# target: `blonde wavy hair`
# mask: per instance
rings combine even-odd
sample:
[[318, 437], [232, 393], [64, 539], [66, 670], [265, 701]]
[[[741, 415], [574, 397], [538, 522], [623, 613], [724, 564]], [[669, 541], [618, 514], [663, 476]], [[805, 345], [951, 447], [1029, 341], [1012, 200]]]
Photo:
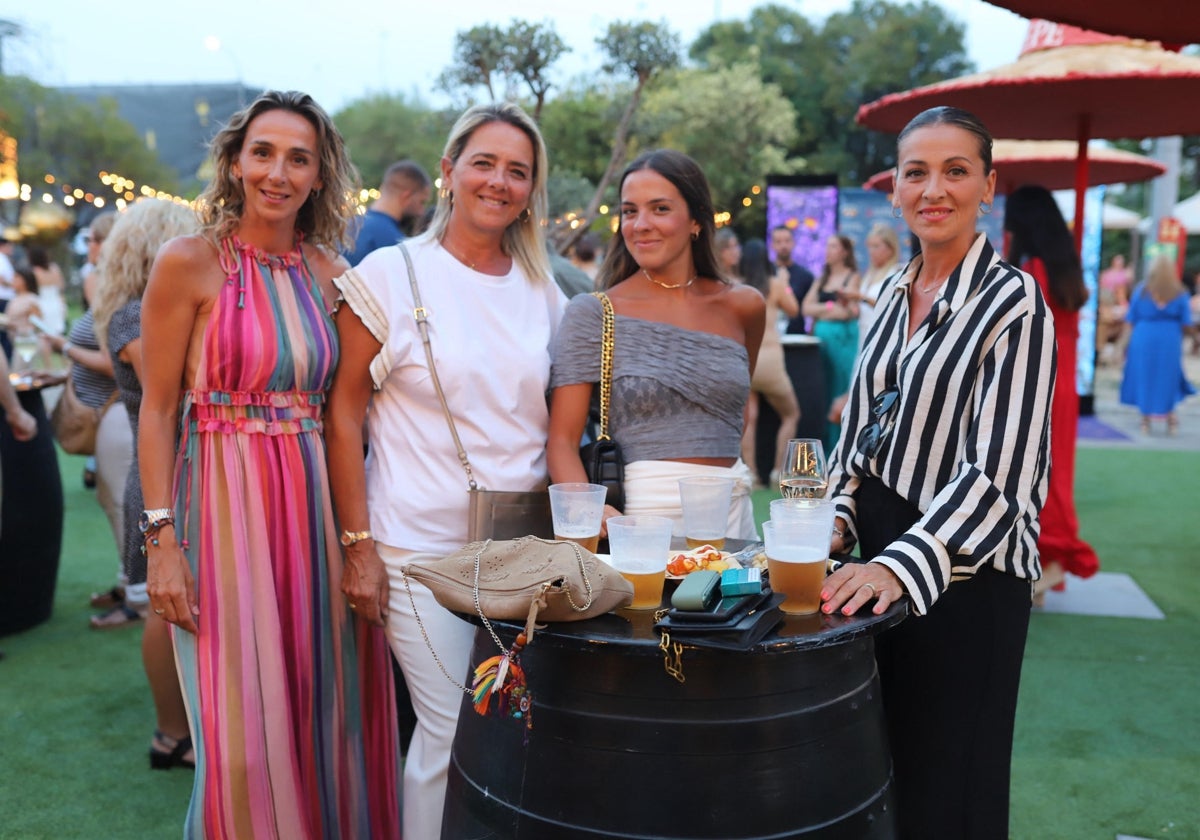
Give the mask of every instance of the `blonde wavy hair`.
[[1163, 306], [1183, 294], [1185, 290], [1176, 268], [1175, 260], [1165, 255], [1158, 255], [1151, 263], [1145, 285], [1146, 291], [1159, 306]]
[[210, 149], [215, 175], [196, 202], [203, 233], [215, 242], [227, 237], [236, 230], [244, 210], [245, 195], [240, 180], [232, 175], [232, 168], [243, 147], [249, 125], [258, 116], [274, 110], [283, 110], [300, 115], [312, 125], [317, 135], [321, 189], [312, 191], [299, 211], [295, 226], [308, 242], [326, 246], [338, 252], [349, 246], [348, 223], [355, 213], [354, 197], [358, 190], [359, 177], [346, 152], [343, 138], [326, 112], [307, 94], [296, 91], [266, 91], [248, 106], [232, 116], [227, 124], [212, 140]]
[[900, 256], [900, 247], [898, 235], [890, 225], [878, 221], [870, 228], [867, 238], [874, 236], [880, 239], [888, 246], [892, 253], [891, 260], [886, 264], [877, 268], [868, 260], [866, 268], [863, 274], [862, 283], [864, 287], [883, 279], [892, 274], [897, 269]]
[[97, 269], [100, 281], [93, 307], [95, 332], [102, 348], [107, 351], [109, 324], [114, 313], [130, 302], [141, 298], [145, 289], [152, 264], [161, 246], [174, 237], [196, 233], [199, 229], [199, 221], [194, 210], [189, 206], [162, 199], [141, 199], [118, 215], [104, 242]]
[[[443, 156], [456, 163], [475, 131], [491, 122], [504, 122], [523, 132], [530, 140], [534, 154], [531, 191], [527, 215], [523, 213], [506, 228], [501, 243], [502, 250], [514, 259], [531, 282], [548, 282], [552, 275], [543, 229], [548, 211], [547, 179], [548, 175], [548, 158], [544, 141], [536, 124], [526, 112], [512, 102], [480, 104], [467, 110], [459, 118], [451, 130]], [[443, 189], [439, 194], [435, 211], [427, 230], [419, 239], [441, 242], [445, 237], [453, 211], [453, 194]]]

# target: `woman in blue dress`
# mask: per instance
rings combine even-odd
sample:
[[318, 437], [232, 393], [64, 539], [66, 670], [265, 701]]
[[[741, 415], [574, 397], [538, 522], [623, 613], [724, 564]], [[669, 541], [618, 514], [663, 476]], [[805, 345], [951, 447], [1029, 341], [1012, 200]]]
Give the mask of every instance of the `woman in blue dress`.
[[1133, 326], [1120, 391], [1120, 403], [1137, 407], [1142, 416], [1141, 433], [1149, 433], [1151, 419], [1165, 417], [1169, 434], [1176, 434], [1178, 427], [1175, 405], [1196, 391], [1185, 377], [1182, 365], [1182, 345], [1184, 328], [1192, 324], [1188, 295], [1178, 276], [1173, 259], [1160, 255], [1151, 265], [1147, 281], [1134, 292], [1125, 319]]

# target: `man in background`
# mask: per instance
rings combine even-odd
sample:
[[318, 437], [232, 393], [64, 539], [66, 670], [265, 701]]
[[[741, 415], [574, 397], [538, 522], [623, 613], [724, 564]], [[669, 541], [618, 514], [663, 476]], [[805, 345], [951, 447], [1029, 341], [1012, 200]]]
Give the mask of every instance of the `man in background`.
[[[771, 247], [775, 254], [776, 266], [787, 269], [789, 276], [789, 284], [798, 301], [802, 301], [815, 279], [810, 271], [794, 262], [793, 255], [795, 244], [793, 233], [788, 227], [781, 225], [774, 228], [771, 233]], [[786, 332], [790, 334], [806, 334], [805, 317], [801, 313], [789, 321]]]
[[379, 248], [393, 245], [405, 238], [401, 223], [407, 218], [420, 215], [431, 194], [431, 180], [426, 170], [413, 160], [403, 160], [390, 165], [383, 176], [379, 197], [360, 220], [353, 250], [345, 255], [351, 265], [356, 265], [371, 252]]

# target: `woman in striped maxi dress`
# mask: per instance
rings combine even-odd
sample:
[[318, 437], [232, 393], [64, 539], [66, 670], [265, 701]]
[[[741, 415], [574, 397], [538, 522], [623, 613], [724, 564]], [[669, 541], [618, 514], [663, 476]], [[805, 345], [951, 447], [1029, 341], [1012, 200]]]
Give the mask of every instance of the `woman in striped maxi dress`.
[[322, 109], [305, 94], [268, 92], [234, 117], [212, 142], [217, 175], [201, 200], [202, 233], [169, 241], [156, 258], [143, 305], [144, 393], [139, 450], [145, 505], [142, 522], [149, 558], [149, 589], [153, 610], [171, 623], [196, 747], [196, 780], [184, 832], [188, 838], [358, 838], [399, 836], [396, 730], [387, 646], [382, 632], [357, 619], [339, 590], [342, 560], [330, 499], [322, 433], [323, 401], [337, 363], [338, 345], [330, 313], [335, 299], [331, 279], [347, 267], [335, 253], [345, 231], [346, 203], [354, 177], [339, 135]]

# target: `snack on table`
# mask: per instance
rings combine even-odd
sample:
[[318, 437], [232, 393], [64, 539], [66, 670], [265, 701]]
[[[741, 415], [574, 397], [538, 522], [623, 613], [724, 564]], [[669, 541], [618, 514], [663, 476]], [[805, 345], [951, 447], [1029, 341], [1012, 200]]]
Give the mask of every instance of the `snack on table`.
[[740, 568], [739, 564], [734, 560], [730, 554], [706, 544], [691, 550], [672, 554], [667, 566], [667, 574], [676, 577], [682, 577], [694, 571], [704, 569], [714, 571], [719, 573], [730, 568]]

